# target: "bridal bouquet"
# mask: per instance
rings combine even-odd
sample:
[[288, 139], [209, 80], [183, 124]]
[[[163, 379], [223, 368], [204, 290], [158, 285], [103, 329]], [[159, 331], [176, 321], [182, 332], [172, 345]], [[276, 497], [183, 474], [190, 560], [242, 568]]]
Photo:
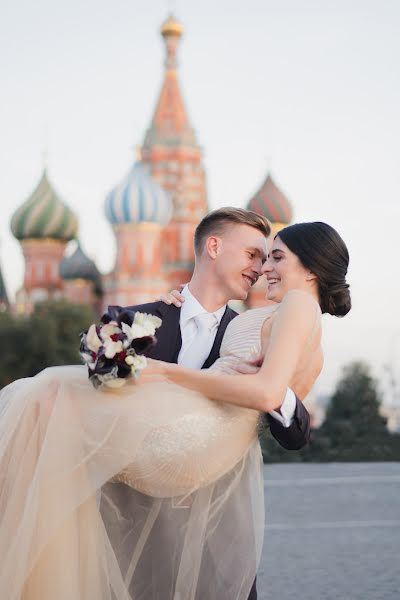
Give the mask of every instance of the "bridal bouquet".
[[110, 312], [103, 315], [100, 325], [92, 324], [87, 331], [80, 334], [80, 354], [88, 369], [89, 378], [96, 389], [102, 386], [114, 388], [122, 387], [129, 377], [137, 378], [142, 370], [147, 366], [146, 357], [142, 355], [156, 343], [155, 332], [162, 324], [161, 319], [152, 315], [128, 310], [124, 310], [120, 307], [113, 307]]

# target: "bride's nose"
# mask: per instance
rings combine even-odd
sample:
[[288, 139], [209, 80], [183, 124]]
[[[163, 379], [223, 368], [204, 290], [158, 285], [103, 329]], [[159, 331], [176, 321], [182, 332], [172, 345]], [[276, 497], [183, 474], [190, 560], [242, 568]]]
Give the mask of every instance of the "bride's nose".
[[271, 263], [269, 259], [267, 259], [264, 263], [262, 267], [261, 274], [265, 274], [270, 272], [272, 271], [272, 267]]

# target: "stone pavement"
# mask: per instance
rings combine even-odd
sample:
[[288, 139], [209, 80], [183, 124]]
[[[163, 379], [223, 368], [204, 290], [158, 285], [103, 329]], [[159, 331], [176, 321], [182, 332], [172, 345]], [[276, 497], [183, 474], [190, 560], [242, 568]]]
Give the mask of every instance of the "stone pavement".
[[262, 560], [258, 575], [259, 600], [400, 600], [400, 463], [337, 463], [333, 464], [293, 464], [264, 466], [266, 514], [266, 526]]

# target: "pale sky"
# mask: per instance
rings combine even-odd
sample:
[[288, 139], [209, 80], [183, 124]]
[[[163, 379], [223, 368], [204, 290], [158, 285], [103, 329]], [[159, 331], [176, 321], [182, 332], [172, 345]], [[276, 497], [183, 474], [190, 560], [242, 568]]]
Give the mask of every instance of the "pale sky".
[[23, 261], [19, 245], [9, 231], [10, 216], [32, 191], [40, 177], [46, 148], [49, 176], [56, 190], [79, 216], [82, 245], [104, 273], [112, 268], [115, 255], [114, 235], [103, 214], [104, 194], [124, 176], [149, 124], [161, 84], [164, 54], [159, 29], [171, 6], [186, 29], [180, 48], [180, 79], [188, 111], [204, 152], [210, 209], [225, 205], [244, 206], [269, 171], [295, 207], [294, 221], [324, 220], [338, 229], [350, 249], [351, 265], [348, 277], [352, 290], [353, 310], [342, 320], [326, 316], [324, 339], [326, 364], [317, 386], [317, 393], [330, 393], [343, 365], [354, 359], [366, 360], [383, 383], [384, 364], [390, 362], [400, 381], [400, 287], [398, 282], [400, 250], [400, 198], [398, 176], [400, 136], [400, 2], [387, 0], [279, 0], [218, 0], [186, 1], [92, 0], [0, 0], [0, 195], [1, 201], [0, 260], [10, 296], [16, 292], [23, 279]]

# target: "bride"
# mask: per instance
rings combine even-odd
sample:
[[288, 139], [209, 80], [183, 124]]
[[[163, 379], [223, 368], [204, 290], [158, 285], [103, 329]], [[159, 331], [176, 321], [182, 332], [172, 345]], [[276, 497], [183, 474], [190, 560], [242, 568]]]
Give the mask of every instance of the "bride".
[[[0, 392], [0, 591], [6, 600], [247, 600], [260, 558], [263, 535], [263, 501], [262, 461], [257, 436], [259, 414], [279, 408], [288, 386], [302, 399], [311, 388], [322, 367], [321, 338], [321, 312], [343, 317], [351, 308], [350, 297], [345, 279], [349, 260], [347, 248], [335, 230], [322, 222], [296, 224], [279, 231], [263, 269], [268, 281], [268, 298], [277, 304], [245, 312], [228, 325], [221, 348], [221, 357], [210, 369], [198, 371], [150, 359], [139, 380], [118, 389], [94, 390], [83, 366], [49, 368], [32, 378], [15, 381]], [[249, 375], [232, 372], [232, 364], [246, 361], [256, 345], [264, 359], [258, 373]], [[121, 482], [129, 486], [129, 520], [121, 512], [110, 488], [117, 489]], [[231, 372], [223, 368], [228, 360]]]

